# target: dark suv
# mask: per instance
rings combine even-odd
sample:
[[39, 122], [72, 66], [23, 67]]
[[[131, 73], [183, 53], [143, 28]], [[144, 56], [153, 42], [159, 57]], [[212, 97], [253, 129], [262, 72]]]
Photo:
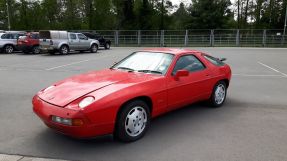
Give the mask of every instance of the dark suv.
[[83, 34], [89, 38], [92, 39], [98, 40], [100, 44], [100, 46], [105, 48], [106, 49], [110, 49], [111, 43], [111, 41], [107, 39], [104, 38], [104, 37], [97, 33], [93, 33], [86, 32], [82, 33]]
[[32, 52], [34, 54], [38, 54], [40, 53], [39, 44], [39, 33], [37, 32], [31, 32], [29, 33], [28, 33], [24, 36], [20, 36], [17, 41], [17, 49], [24, 52], [24, 53], [28, 53]]

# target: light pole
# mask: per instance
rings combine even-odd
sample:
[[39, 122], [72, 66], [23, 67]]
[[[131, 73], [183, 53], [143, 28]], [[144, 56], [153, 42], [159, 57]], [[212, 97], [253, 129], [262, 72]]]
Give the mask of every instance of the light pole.
[[287, 24], [287, 6], [286, 4], [286, 10], [285, 17], [284, 30], [283, 35], [285, 38]]
[[284, 29], [283, 34], [283, 38], [282, 45], [284, 45], [285, 41], [286, 30], [287, 24], [287, 6], [286, 4], [286, 9], [285, 18]]
[[8, 25], [8, 30], [10, 31], [11, 30], [10, 19], [9, 8], [8, 4], [8, 0], [6, 0], [7, 13]]

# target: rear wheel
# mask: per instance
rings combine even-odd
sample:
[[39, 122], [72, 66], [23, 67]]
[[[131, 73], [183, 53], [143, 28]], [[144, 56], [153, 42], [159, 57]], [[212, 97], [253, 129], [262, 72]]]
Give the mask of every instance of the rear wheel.
[[210, 105], [214, 107], [219, 107], [223, 105], [225, 101], [227, 92], [227, 87], [225, 82], [223, 81], [219, 81], [214, 87], [212, 94], [212, 95], [209, 100]]
[[33, 46], [32, 51], [33, 54], [40, 54], [40, 50], [39, 46]]
[[69, 53], [69, 47], [66, 45], [62, 45], [59, 50], [60, 54], [65, 55]]
[[9, 54], [13, 53], [14, 49], [15, 48], [11, 45], [6, 45], [4, 48], [5, 53]]
[[105, 49], [110, 49], [110, 43], [106, 43], [105, 45]]
[[148, 129], [150, 124], [150, 113], [148, 105], [143, 101], [139, 100], [135, 100], [125, 105], [119, 113], [118, 116], [115, 129], [115, 137], [121, 141], [128, 142], [136, 141], [137, 140], [144, 136], [144, 135]]
[[90, 50], [91, 53], [97, 53], [98, 47], [98, 45], [96, 44], [92, 44]]

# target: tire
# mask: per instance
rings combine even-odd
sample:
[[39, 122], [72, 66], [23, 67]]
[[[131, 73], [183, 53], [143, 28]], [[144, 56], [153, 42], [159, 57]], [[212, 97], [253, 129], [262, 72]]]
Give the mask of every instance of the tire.
[[226, 99], [227, 91], [227, 87], [225, 82], [224, 81], [220, 81], [218, 82], [217, 82], [213, 89], [212, 95], [211, 96], [209, 100], [209, 104], [213, 107], [219, 107], [223, 105]]
[[106, 43], [105, 45], [105, 49], [108, 49], [106, 50], [110, 49], [110, 43]]
[[97, 53], [98, 49], [98, 45], [96, 44], [92, 44], [90, 50], [91, 53]]
[[39, 46], [33, 46], [32, 49], [32, 53], [35, 54], [40, 54], [41, 51], [40, 50]]
[[143, 137], [147, 131], [150, 125], [150, 111], [148, 105], [143, 101], [139, 100], [135, 100], [135, 101], [130, 102], [122, 107], [123, 108], [119, 111], [116, 123], [115, 128], [114, 136], [117, 140], [125, 142], [130, 142], [135, 141]]
[[60, 54], [65, 55], [69, 54], [69, 47], [66, 45], [62, 45], [59, 50]]
[[14, 49], [13, 45], [6, 45], [4, 48], [4, 52], [8, 54], [9, 54], [13, 53]]

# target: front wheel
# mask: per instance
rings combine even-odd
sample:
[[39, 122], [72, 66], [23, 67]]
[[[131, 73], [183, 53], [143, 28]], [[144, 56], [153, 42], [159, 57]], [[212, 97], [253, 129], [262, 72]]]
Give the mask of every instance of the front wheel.
[[91, 53], [97, 53], [98, 47], [98, 45], [96, 44], [92, 44], [90, 50]]
[[219, 81], [214, 87], [212, 94], [209, 100], [210, 105], [214, 107], [219, 107], [223, 105], [225, 101], [227, 92], [227, 87], [225, 82], [223, 81]]
[[13, 53], [14, 49], [15, 48], [11, 45], [6, 45], [4, 49], [5, 53], [9, 54]]
[[115, 129], [115, 137], [121, 141], [128, 142], [136, 141], [137, 140], [144, 136], [144, 135], [148, 129], [150, 124], [150, 111], [148, 105], [143, 101], [139, 100], [135, 100], [125, 105], [119, 113], [118, 116]]

